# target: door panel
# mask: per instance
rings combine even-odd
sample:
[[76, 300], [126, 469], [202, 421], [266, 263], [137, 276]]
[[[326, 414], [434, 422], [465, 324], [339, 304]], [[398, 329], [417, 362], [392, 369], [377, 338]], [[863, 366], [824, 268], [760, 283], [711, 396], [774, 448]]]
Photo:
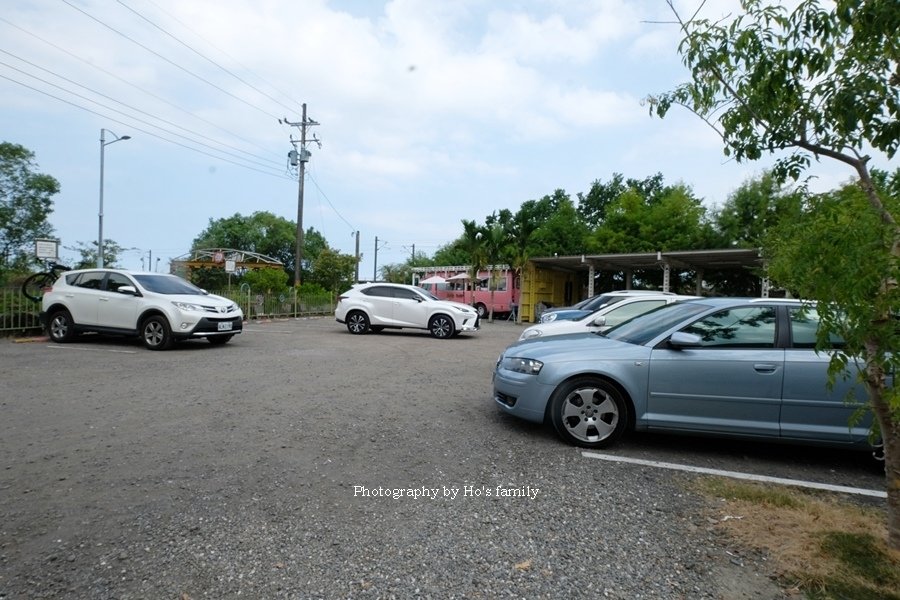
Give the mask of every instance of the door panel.
[[101, 271], [87, 271], [79, 275], [66, 291], [65, 295], [67, 304], [75, 324], [92, 325], [98, 325], [98, 310], [99, 298], [102, 293], [100, 289], [106, 273]]
[[[837, 378], [832, 389], [828, 390], [828, 367], [833, 352], [815, 352], [818, 315], [813, 307], [789, 309], [793, 348], [786, 351], [781, 427], [782, 437], [797, 439], [816, 439], [831, 442], [862, 442], [866, 438], [872, 419], [870, 412], [851, 426], [851, 420], [857, 409], [867, 403], [867, 395], [864, 387], [854, 379], [859, 367], [851, 362], [847, 378]], [[843, 341], [836, 337], [831, 339], [833, 347], [840, 347]]]
[[135, 284], [123, 275], [116, 273], [110, 273], [105, 284], [105, 290], [100, 296], [98, 302], [98, 319], [100, 324], [106, 327], [110, 327], [133, 330], [137, 328], [136, 322], [139, 302], [138, 298], [129, 294], [120, 294], [115, 290], [124, 285], [134, 286]]
[[775, 347], [776, 315], [773, 307], [751, 306], [727, 310], [704, 317], [682, 330], [700, 336], [701, 341], [698, 347], [681, 349], [657, 348], [651, 352], [649, 376], [648, 423], [650, 427], [697, 431], [713, 431], [747, 435], [778, 436], [782, 386], [784, 373], [784, 351]]

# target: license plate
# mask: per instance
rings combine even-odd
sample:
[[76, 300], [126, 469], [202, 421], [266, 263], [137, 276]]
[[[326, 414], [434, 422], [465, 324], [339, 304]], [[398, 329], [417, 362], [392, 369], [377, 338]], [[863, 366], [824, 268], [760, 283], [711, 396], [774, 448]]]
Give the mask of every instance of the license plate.
[[218, 325], [218, 330], [221, 331], [228, 331], [232, 330], [233, 324], [233, 323], [229, 321], [227, 322], [219, 322]]

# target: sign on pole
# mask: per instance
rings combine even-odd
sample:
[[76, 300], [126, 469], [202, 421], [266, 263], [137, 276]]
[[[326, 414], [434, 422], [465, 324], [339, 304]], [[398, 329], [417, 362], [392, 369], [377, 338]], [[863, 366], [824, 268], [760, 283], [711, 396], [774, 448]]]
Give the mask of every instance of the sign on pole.
[[35, 254], [38, 259], [58, 259], [58, 249], [59, 241], [51, 239], [35, 239]]

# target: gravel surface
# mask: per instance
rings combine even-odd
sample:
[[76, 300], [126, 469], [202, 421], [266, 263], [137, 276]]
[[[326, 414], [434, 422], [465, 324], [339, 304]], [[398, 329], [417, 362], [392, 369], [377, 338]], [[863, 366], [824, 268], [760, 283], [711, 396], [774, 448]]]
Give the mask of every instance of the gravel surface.
[[[771, 599], [784, 597], [764, 556], [743, 552], [714, 531], [706, 500], [689, 491], [693, 475], [588, 459], [544, 428], [499, 414], [490, 397], [491, 370], [498, 353], [517, 337], [522, 327], [507, 322], [485, 323], [480, 332], [443, 341], [410, 331], [353, 336], [329, 318], [251, 323], [226, 347], [191, 341], [167, 352], [149, 352], [133, 341], [87, 336], [71, 344], [0, 342], [0, 598], [156, 599], [243, 598], [674, 598]], [[846, 465], [821, 465], [823, 478], [879, 485], [850, 460]], [[631, 437], [614, 451], [663, 459], [660, 438]], [[777, 462], [797, 464], [788, 454], [768, 454], [757, 465], [766, 472]], [[717, 448], [684, 443], [713, 463]], [[722, 458], [750, 468], [746, 450]]]

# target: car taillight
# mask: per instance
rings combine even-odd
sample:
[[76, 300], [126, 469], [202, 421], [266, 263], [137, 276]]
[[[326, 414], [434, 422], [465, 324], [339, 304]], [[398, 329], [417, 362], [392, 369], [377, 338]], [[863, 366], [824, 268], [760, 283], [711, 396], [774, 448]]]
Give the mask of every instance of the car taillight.
[[338, 296], [337, 300], [339, 304], [342, 300], [349, 298], [345, 296]]

